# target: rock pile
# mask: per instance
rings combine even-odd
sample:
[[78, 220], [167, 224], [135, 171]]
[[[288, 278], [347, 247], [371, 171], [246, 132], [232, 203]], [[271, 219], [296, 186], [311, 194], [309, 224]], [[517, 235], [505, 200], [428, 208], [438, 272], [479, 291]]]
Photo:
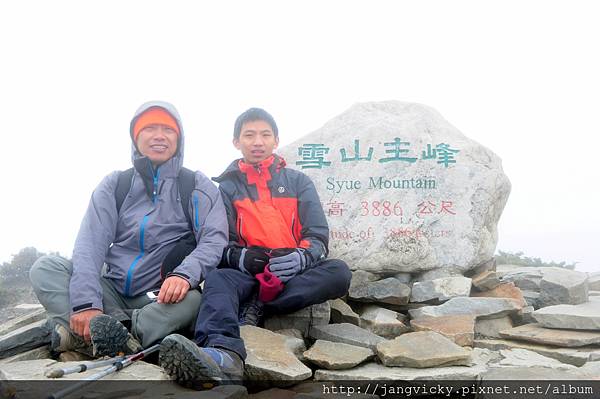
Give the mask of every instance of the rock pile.
[[[585, 379], [595, 377], [600, 367], [600, 297], [590, 296], [584, 303], [552, 305], [534, 310], [528, 323], [521, 323], [523, 310], [527, 308], [520, 285], [524, 285], [533, 292], [541, 292], [545, 276], [555, 276], [556, 270], [496, 267], [492, 265], [470, 277], [470, 296], [455, 296], [457, 283], [463, 284], [464, 279], [440, 278], [430, 286], [435, 294], [426, 304], [413, 301], [424, 297], [398, 290], [399, 299], [386, 294], [379, 303], [371, 292], [368, 303], [352, 296], [307, 308], [295, 313], [266, 320], [264, 328], [244, 326], [241, 330], [247, 348], [246, 373], [248, 385], [262, 389], [276, 388], [290, 397], [300, 393], [295, 391], [301, 382], [335, 380], [383, 380], [387, 379], [420, 380], [523, 378], [549, 378], [553, 376]], [[0, 337], [0, 371], [5, 379], [43, 379], [43, 370], [56, 366], [56, 361], [49, 358], [47, 334], [43, 333], [43, 321], [39, 321], [41, 310], [31, 315], [32, 323], [24, 323], [24, 319], [3, 326], [4, 336]], [[167, 379], [159, 367], [142, 362], [110, 378], [161, 380]], [[578, 302], [582, 291], [573, 290], [573, 281], [583, 280], [586, 285], [586, 274], [567, 271], [571, 277], [552, 281], [552, 291], [566, 293], [561, 298], [569, 303]], [[244, 397], [248, 393], [243, 390], [213, 392], [216, 397]], [[368, 285], [364, 272], [355, 272], [355, 280]], [[422, 287], [422, 282], [409, 283], [405, 287]], [[172, 387], [182, 394], [188, 391], [180, 387]], [[531, 283], [535, 278], [539, 283], [534, 287]]]

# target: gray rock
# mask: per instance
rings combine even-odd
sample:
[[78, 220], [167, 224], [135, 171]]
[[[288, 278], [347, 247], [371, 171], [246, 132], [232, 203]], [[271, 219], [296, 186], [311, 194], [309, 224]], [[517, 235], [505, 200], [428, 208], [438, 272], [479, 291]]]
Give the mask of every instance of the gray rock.
[[395, 274], [391, 276], [401, 282], [401, 283], [409, 285], [411, 283], [412, 279], [412, 275], [409, 273], [395, 273]]
[[495, 257], [485, 260], [471, 269], [464, 272], [465, 277], [473, 278], [478, 275], [482, 274], [488, 271], [496, 271], [497, 263]]
[[540, 306], [540, 294], [539, 292], [524, 290], [523, 289], [522, 294], [524, 299], [525, 299], [527, 306], [530, 306], [534, 308], [534, 309], [538, 309]]
[[495, 271], [489, 270], [472, 277], [472, 283], [474, 287], [481, 291], [485, 291], [493, 289], [501, 284], [498, 273]]
[[471, 353], [440, 334], [430, 331], [423, 331], [404, 334], [393, 340], [382, 342], [377, 345], [377, 355], [385, 366], [394, 366], [418, 368], [425, 368], [442, 366], [465, 365], [470, 365]]
[[37, 308], [26, 314], [10, 320], [0, 325], [0, 337], [9, 333], [17, 329], [41, 320], [44, 320], [46, 317], [46, 313], [45, 309], [41, 308], [41, 309]]
[[479, 339], [482, 338], [501, 338], [500, 331], [507, 330], [513, 328], [513, 324], [510, 316], [505, 316], [500, 318], [490, 319], [480, 319], [476, 320], [475, 325], [475, 337]]
[[499, 265], [500, 269], [498, 273], [501, 277], [501, 282], [505, 283], [508, 282], [514, 282], [515, 285], [523, 291], [532, 291], [539, 292], [543, 274], [540, 268], [530, 267], [514, 267], [508, 270], [504, 269]]
[[547, 357], [526, 349], [514, 348], [516, 349], [509, 349], [499, 350], [502, 358], [497, 364], [498, 366], [505, 367], [541, 367], [562, 370], [573, 370], [577, 368], [571, 364], [567, 364], [553, 358]]
[[582, 366], [587, 362], [596, 359], [600, 359], [600, 348], [594, 347], [566, 348], [551, 346], [529, 342], [508, 340], [492, 339], [474, 340], [474, 346], [478, 348], [485, 348], [490, 350], [497, 351], [504, 349], [513, 349], [515, 348], [526, 349], [557, 360], [561, 362], [571, 364], [578, 367]]
[[368, 348], [375, 350], [379, 342], [385, 341], [385, 339], [364, 329], [348, 323], [341, 323], [339, 324], [332, 324], [325, 326], [316, 326], [311, 329], [310, 334], [311, 338], [343, 343]]
[[40, 320], [16, 329], [1, 337], [0, 338], [0, 359], [4, 358], [26, 351], [49, 344], [51, 332], [47, 324], [46, 320]]
[[358, 314], [354, 312], [352, 308], [345, 302], [341, 299], [337, 299], [329, 301], [331, 309], [331, 321], [334, 323], [348, 323], [360, 326], [360, 318]]
[[411, 326], [414, 331], [434, 331], [448, 338], [460, 346], [473, 346], [475, 317], [471, 315], [452, 315], [450, 316], [429, 317], [411, 320]]
[[417, 309], [409, 310], [410, 315], [413, 319], [417, 319], [425, 317], [433, 317], [447, 315], [455, 315], [466, 314], [473, 315], [477, 317], [488, 318], [500, 317], [517, 311], [521, 308], [514, 300], [502, 298], [485, 298], [458, 297], [453, 298], [441, 305], [437, 306], [428, 306]]
[[534, 306], [526, 306], [517, 312], [512, 314], [511, 316], [514, 326], [518, 326], [522, 325], [535, 323], [537, 321], [533, 317], [534, 310]]
[[577, 305], [588, 301], [588, 288], [586, 283], [587, 277], [585, 273], [559, 268], [544, 268], [542, 280], [540, 284], [540, 290], [539, 307], [543, 307], [561, 304], [566, 304]]
[[304, 357], [311, 362], [322, 368], [334, 370], [347, 369], [354, 367], [361, 363], [374, 357], [374, 353], [371, 349], [340, 343], [321, 340], [317, 340], [313, 346], [308, 351], [304, 352]]
[[362, 302], [377, 302], [400, 305], [408, 303], [410, 295], [410, 288], [396, 279], [392, 277], [381, 280], [360, 285], [352, 284], [349, 291], [349, 298]]
[[360, 318], [362, 327], [367, 329], [373, 333], [388, 339], [392, 339], [403, 333], [410, 331], [410, 327], [406, 325], [400, 320], [401, 316], [397, 312], [374, 305], [362, 307]]
[[414, 283], [412, 287], [411, 298], [411, 302], [423, 302], [432, 300], [445, 301], [451, 298], [463, 296], [468, 297], [471, 290], [471, 280], [472, 279], [460, 276], [455, 277], [449, 277], [436, 279], [428, 281]]
[[475, 380], [488, 369], [486, 365], [489, 360], [489, 354], [482, 355], [482, 351], [476, 348], [473, 352], [473, 366], [456, 366], [425, 368], [393, 367], [386, 367], [380, 364], [374, 363], [368, 363], [349, 370], [316, 370], [314, 378], [317, 381], [342, 381], [353, 380], [382, 381], [405, 380], [409, 381], [418, 380]]
[[505, 338], [522, 340], [545, 344], [567, 347], [577, 347], [589, 345], [600, 344], [600, 332], [590, 331], [569, 330], [553, 329], [545, 328], [538, 324], [528, 324], [500, 332], [500, 335]]
[[324, 303], [313, 305], [292, 313], [281, 315], [276, 315], [266, 318], [264, 324], [265, 328], [272, 331], [287, 329], [296, 329], [301, 331], [304, 336], [307, 336], [311, 326], [316, 325], [325, 325], [329, 323], [330, 319], [330, 306], [328, 302], [324, 302]]
[[252, 326], [241, 326], [240, 332], [246, 348], [247, 356], [245, 363], [245, 377], [253, 381], [269, 381], [276, 385], [285, 386], [294, 384], [295, 382], [304, 380], [312, 376], [312, 371], [299, 361], [295, 355], [290, 349], [288, 343], [289, 337], [274, 333], [268, 330]]
[[464, 136], [441, 117], [435, 110], [419, 104], [389, 101], [357, 104], [319, 129], [278, 150], [291, 167], [300, 169], [311, 177], [325, 205], [331, 236], [329, 245], [331, 256], [346, 261], [350, 267], [380, 273], [419, 272], [436, 268], [453, 269], [459, 272], [473, 268], [493, 256], [497, 240], [497, 224], [510, 191], [510, 183], [502, 170], [501, 161], [494, 153]]
[[494, 367], [481, 374], [481, 381], [493, 381], [508, 380], [512, 381], [525, 380], [565, 380], [566, 376], [566, 371], [538, 366], [534, 367], [526, 366], [521, 366], [519, 367]]
[[596, 272], [588, 275], [588, 281], [587, 279], [588, 285], [588, 289], [591, 291], [600, 291], [600, 272]]
[[49, 359], [51, 356], [51, 354], [48, 346], [41, 347], [17, 354], [7, 358], [0, 360], [0, 365], [4, 364], [30, 360]]
[[558, 305], [546, 307], [533, 312], [533, 318], [540, 324], [545, 327], [552, 328], [573, 329], [580, 330], [600, 330], [600, 302], [592, 301], [576, 305]]

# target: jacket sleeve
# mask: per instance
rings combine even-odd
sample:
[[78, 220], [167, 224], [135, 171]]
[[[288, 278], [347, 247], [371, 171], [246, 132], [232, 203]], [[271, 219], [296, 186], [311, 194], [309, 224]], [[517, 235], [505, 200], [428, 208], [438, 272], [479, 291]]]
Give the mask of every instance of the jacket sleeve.
[[175, 270], [173, 274], [186, 276], [191, 287], [196, 287], [205, 279], [208, 274], [218, 266], [224, 249], [227, 244], [227, 235], [228, 227], [225, 208], [218, 189], [209, 179], [200, 172], [196, 172], [196, 186], [191, 196], [189, 206], [195, 238], [197, 243], [196, 247]]
[[103, 310], [102, 301], [102, 289], [100, 283], [101, 270], [108, 250], [115, 237], [118, 218], [114, 191], [118, 180], [119, 172], [114, 172], [104, 178], [94, 191], [83, 219], [76, 239], [72, 258], [73, 266], [73, 272], [70, 280], [69, 291], [71, 311], [73, 313], [91, 309]]
[[314, 185], [309, 177], [301, 173], [298, 180], [298, 210], [300, 221], [302, 226], [300, 247], [306, 249], [312, 258], [313, 262], [317, 262], [323, 260], [327, 257], [328, 253], [329, 230], [327, 222], [318, 194]]

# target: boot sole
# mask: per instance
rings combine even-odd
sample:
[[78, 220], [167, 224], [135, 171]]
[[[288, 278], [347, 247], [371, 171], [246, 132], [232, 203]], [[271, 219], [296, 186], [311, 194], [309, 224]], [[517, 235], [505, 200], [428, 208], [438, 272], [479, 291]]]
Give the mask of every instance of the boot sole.
[[91, 320], [90, 325], [90, 333], [94, 351], [96, 356], [108, 356], [113, 357], [122, 353], [126, 355], [130, 354], [127, 348], [128, 330], [117, 320], [107, 315], [98, 315]]
[[194, 343], [181, 336], [175, 335], [171, 335], [164, 339], [160, 345], [159, 362], [168, 375], [179, 384], [185, 387], [197, 390], [206, 390], [222, 384], [226, 377], [219, 367], [210, 356], [196, 349]]

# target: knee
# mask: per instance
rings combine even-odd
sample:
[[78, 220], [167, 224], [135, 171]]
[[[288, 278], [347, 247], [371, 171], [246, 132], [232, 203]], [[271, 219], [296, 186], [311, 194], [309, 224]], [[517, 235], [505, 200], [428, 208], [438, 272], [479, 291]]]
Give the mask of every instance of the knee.
[[29, 278], [33, 288], [38, 289], [44, 286], [44, 284], [52, 279], [58, 273], [67, 273], [71, 274], [72, 268], [69, 261], [61, 257], [53, 255], [45, 255], [36, 260], [32, 266], [29, 273]]
[[[227, 285], [228, 286], [237, 285], [246, 275], [239, 270], [227, 268], [221, 269], [216, 269], [209, 273], [206, 279], [204, 291], [208, 290], [211, 287]], [[249, 278], [251, 276], [246, 276]]]
[[352, 274], [348, 266], [344, 261], [337, 259], [330, 259], [329, 262], [328, 268], [330, 268], [335, 278], [336, 287], [345, 294], [348, 290], [351, 282]]

